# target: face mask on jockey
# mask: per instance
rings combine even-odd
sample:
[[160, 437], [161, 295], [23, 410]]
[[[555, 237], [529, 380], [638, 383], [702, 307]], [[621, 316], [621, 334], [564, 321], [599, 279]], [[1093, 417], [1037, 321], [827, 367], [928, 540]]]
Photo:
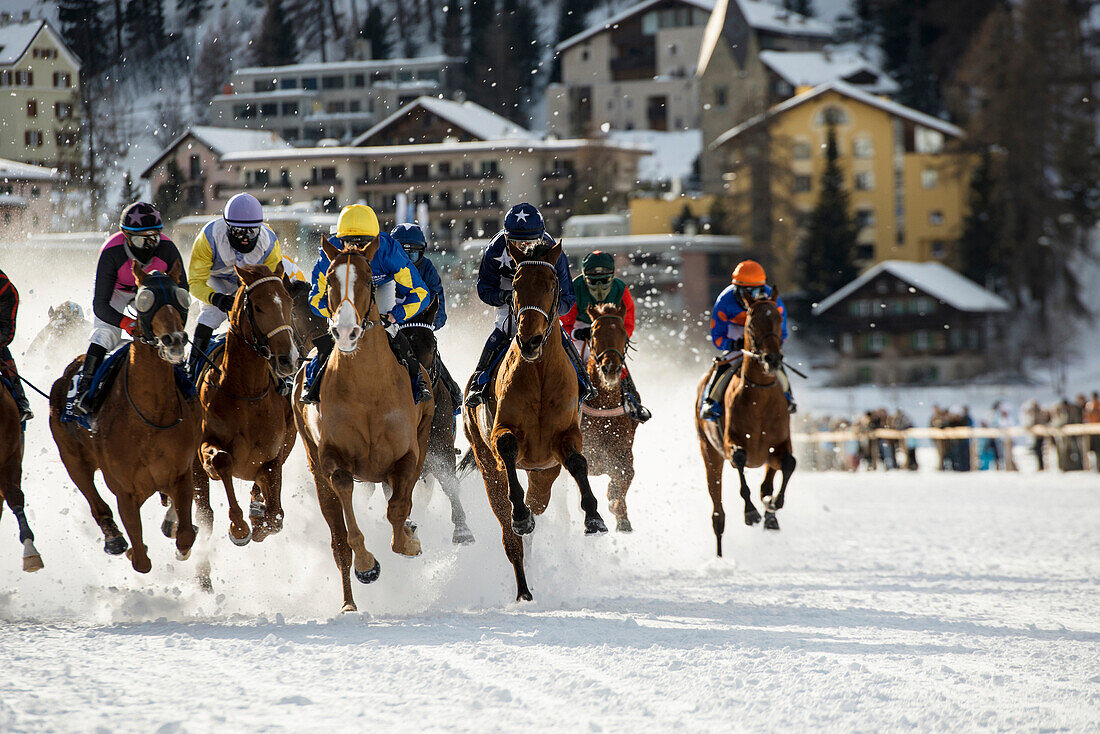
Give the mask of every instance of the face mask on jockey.
[[610, 292], [613, 280], [613, 274], [608, 272], [601, 271], [584, 273], [585, 283], [593, 297], [598, 301], [604, 300]]
[[419, 261], [423, 256], [425, 249], [423, 246], [413, 243], [408, 243], [401, 245], [407, 254], [411, 262], [415, 263]]
[[230, 244], [233, 249], [243, 254], [247, 254], [253, 250], [258, 242], [260, 231], [260, 227], [239, 227], [229, 226], [227, 229], [227, 236]]
[[148, 264], [155, 253], [160, 242], [160, 235], [158, 232], [136, 233], [130, 233], [128, 231], [125, 235], [125, 242], [126, 248], [130, 257], [144, 265]]

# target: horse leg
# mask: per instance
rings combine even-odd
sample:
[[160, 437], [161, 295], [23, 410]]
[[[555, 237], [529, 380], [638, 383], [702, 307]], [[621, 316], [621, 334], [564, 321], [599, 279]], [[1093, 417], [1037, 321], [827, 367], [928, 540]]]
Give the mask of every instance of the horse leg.
[[284, 514], [281, 504], [282, 472], [282, 458], [276, 458], [262, 466], [256, 482], [263, 498], [264, 511], [260, 517], [251, 517], [253, 525], [253, 540], [260, 542], [268, 536], [282, 531]]
[[535, 526], [534, 515], [524, 502], [524, 492], [519, 480], [516, 466], [518, 459], [518, 439], [513, 433], [506, 431], [499, 434], [496, 438], [496, 448], [497, 454], [505, 465], [507, 474], [508, 490], [508, 496], [511, 503], [512, 529], [515, 535], [519, 536], [531, 533]]
[[449, 463], [445, 456], [433, 455], [428, 457], [428, 473], [435, 477], [448, 500], [451, 508], [451, 520], [454, 527], [452, 538], [452, 543], [458, 545], [466, 545], [474, 542], [475, 538], [468, 525], [466, 515], [459, 496], [460, 486], [455, 473], [455, 458], [451, 451]]
[[747, 461], [747, 455], [743, 449], [738, 448], [734, 450], [731, 459], [733, 464], [738, 471], [740, 482], [740, 493], [745, 505], [744, 514], [745, 525], [751, 526], [761, 521], [761, 517], [751, 500], [751, 493], [745, 478], [744, 471]]
[[718, 558], [722, 556], [722, 537], [724, 533], [725, 515], [722, 503], [723, 474], [724, 464], [722, 455], [716, 450], [704, 436], [700, 435], [700, 446], [705, 469], [708, 489], [712, 502], [712, 526], [716, 540], [716, 550]]
[[342, 612], [356, 612], [350, 581], [351, 549], [347, 542], [347, 532], [343, 517], [340, 500], [331, 487], [316, 471], [314, 475], [316, 492], [322, 514], [330, 529], [332, 553], [341, 576], [343, 596]]
[[104, 551], [110, 555], [121, 555], [128, 549], [127, 542], [114, 520], [113, 513], [96, 488], [94, 481], [95, 466], [82, 456], [72, 456], [62, 449], [61, 456], [70, 476], [89, 504], [91, 513], [104, 535]]
[[611, 467], [609, 474], [608, 497], [610, 510], [616, 518], [616, 528], [617, 532], [631, 533], [633, 529], [628, 517], [625, 497], [635, 474], [631, 459], [625, 461], [619, 464], [619, 468]]
[[229, 508], [230, 527], [229, 536], [234, 545], [241, 546], [247, 545], [252, 536], [251, 528], [244, 520], [243, 512], [236, 498], [233, 486], [232, 461], [228, 453], [214, 444], [204, 440], [200, 448], [203, 466], [209, 476], [219, 478], [225, 487]]
[[528, 489], [526, 497], [526, 503], [534, 515], [541, 515], [547, 508], [550, 498], [552, 485], [559, 475], [561, 467], [556, 466], [550, 469], [527, 471], [528, 481]]
[[487, 495], [491, 508], [502, 527], [502, 541], [507, 557], [514, 569], [517, 593], [516, 600], [531, 601], [533, 597], [527, 583], [524, 568], [524, 555], [522, 539], [514, 530], [513, 504], [510, 498], [510, 489], [505, 477], [496, 468], [495, 463], [490, 456], [483, 472], [483, 477]]
[[[209, 477], [197, 456], [192, 467], [192, 480], [194, 504], [194, 518], [204, 533], [206, 538], [211, 538], [213, 527], [213, 510], [210, 502], [209, 485]], [[211, 569], [208, 557], [202, 557], [197, 565], [197, 577], [200, 589], [207, 592], [212, 592], [213, 588], [210, 576]]]
[[797, 462], [789, 444], [787, 445], [787, 453], [782, 457], [780, 468], [782, 475], [780, 490], [774, 502], [775, 510], [779, 510], [784, 506], [786, 489], [792, 474], [796, 467]]
[[140, 514], [140, 508], [134, 496], [120, 487], [116, 487], [109, 477], [107, 480], [108, 484], [116, 495], [119, 514], [130, 540], [131, 548], [127, 552], [127, 557], [131, 559], [132, 567], [139, 573], [148, 573], [151, 569], [151, 562], [147, 553], [147, 548], [143, 541]]
[[760, 489], [761, 499], [765, 509], [764, 518], [764, 530], [779, 530], [779, 526], [775, 514], [775, 507], [773, 495], [774, 491], [774, 477], [776, 473], [777, 469], [769, 464], [766, 471], [765, 477]]
[[416, 536], [416, 525], [409, 520], [412, 507], [412, 492], [419, 475], [416, 457], [412, 454], [408, 454], [398, 461], [388, 479], [392, 491], [387, 503], [387, 517], [393, 529], [393, 537], [391, 547], [394, 552], [407, 556], [419, 556], [423, 550]]
[[[16, 518], [19, 529], [19, 540], [23, 547], [23, 571], [28, 572], [34, 572], [43, 568], [44, 564], [41, 557], [34, 544], [34, 535], [25, 516], [25, 498], [21, 488], [21, 461], [12, 461], [6, 472], [6, 480], [0, 488], [0, 500], [5, 500]], [[4, 503], [0, 502], [0, 512]]]
[[577, 483], [580, 491], [582, 509], [585, 515], [584, 526], [587, 535], [606, 533], [607, 529], [605, 524], [598, 512], [598, 504], [591, 487], [588, 477], [588, 462], [580, 451], [581, 440], [579, 428], [569, 431], [565, 436], [560, 450], [562, 455], [559, 460]]
[[362, 583], [367, 584], [376, 580], [380, 573], [380, 565], [375, 557], [365, 548], [364, 537], [357, 524], [352, 503], [354, 480], [350, 472], [336, 465], [335, 459], [329, 457], [321, 463], [328, 469], [328, 480], [339, 500], [344, 522], [347, 529], [346, 541], [353, 553], [353, 564], [356, 578]]
[[177, 560], [184, 561], [190, 557], [191, 550], [196, 538], [196, 528], [192, 521], [192, 510], [194, 489], [191, 484], [191, 479], [185, 471], [177, 481], [171, 495], [171, 503], [176, 512], [178, 520], [176, 535]]

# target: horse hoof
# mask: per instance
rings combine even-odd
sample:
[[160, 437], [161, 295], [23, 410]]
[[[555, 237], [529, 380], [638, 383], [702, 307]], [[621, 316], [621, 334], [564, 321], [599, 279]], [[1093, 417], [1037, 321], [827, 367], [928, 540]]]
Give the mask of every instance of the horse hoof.
[[357, 608], [355, 604], [350, 602], [344, 604], [341, 609], [341, 613], [352, 613], [357, 612]]
[[125, 553], [129, 547], [126, 539], [120, 535], [105, 539], [104, 549], [107, 554], [116, 556]]
[[419, 526], [413, 521], [408, 519], [405, 522], [405, 527], [411, 532], [415, 534]]
[[191, 553], [191, 549], [189, 547], [186, 551], [182, 551], [177, 548], [176, 555], [176, 559], [179, 561], [185, 561], [189, 559]]
[[532, 533], [535, 527], [535, 519], [533, 513], [528, 512], [527, 517], [517, 521], [514, 517], [512, 525], [513, 533], [518, 536], [521, 536]]
[[263, 502], [252, 500], [250, 506], [249, 517], [254, 519], [259, 518], [263, 518], [266, 514], [266, 506]]
[[532, 593], [528, 590], [522, 590], [517, 593], [516, 601], [533, 601]]
[[780, 528], [775, 514], [771, 512], [766, 512], [764, 520], [764, 530], [778, 531]]
[[755, 508], [751, 508], [745, 511], [744, 515], [745, 525], [750, 526], [755, 525], [761, 521], [761, 515]]
[[365, 572], [361, 572], [356, 569], [354, 571], [356, 579], [363, 584], [368, 584], [372, 583], [378, 579], [380, 575], [380, 564], [375, 558], [375, 564], [371, 569]]
[[171, 539], [175, 537], [177, 530], [177, 523], [166, 518], [161, 525], [161, 533], [167, 538]]
[[23, 571], [25, 572], [32, 573], [42, 569], [44, 567], [44, 563], [40, 555], [23, 556]]
[[233, 536], [232, 531], [230, 531], [229, 536], [230, 539], [233, 544], [239, 547], [245, 546], [250, 542], [252, 538], [252, 533], [250, 529], [247, 535], [243, 538], [239, 539]]
[[475, 542], [475, 538], [471, 530], [467, 527], [456, 527], [452, 536], [452, 543], [456, 545], [468, 545]]
[[599, 515], [594, 515], [594, 516], [585, 520], [585, 535], [603, 534], [608, 532], [606, 525]]
[[628, 533], [632, 533], [633, 531], [632, 525], [628, 518], [619, 518], [616, 524], [616, 528], [617, 532]]

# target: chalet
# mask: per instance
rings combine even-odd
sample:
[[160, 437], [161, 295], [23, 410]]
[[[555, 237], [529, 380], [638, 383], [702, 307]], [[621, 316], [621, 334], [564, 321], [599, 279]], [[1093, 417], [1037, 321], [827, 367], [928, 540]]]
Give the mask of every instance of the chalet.
[[986, 371], [992, 366], [991, 349], [998, 317], [1009, 310], [1008, 302], [942, 264], [930, 262], [885, 261], [873, 267], [813, 307], [813, 317], [827, 325], [833, 336], [838, 358], [835, 382], [844, 385], [869, 383], [884, 384], [934, 383], [963, 380]]
[[0, 159], [0, 239], [7, 236], [22, 237], [29, 233], [53, 226], [53, 189], [58, 179], [57, 170], [8, 160]]

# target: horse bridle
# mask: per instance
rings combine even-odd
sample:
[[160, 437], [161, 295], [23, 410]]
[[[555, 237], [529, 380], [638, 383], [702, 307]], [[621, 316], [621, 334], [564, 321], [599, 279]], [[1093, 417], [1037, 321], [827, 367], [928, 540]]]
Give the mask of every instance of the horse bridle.
[[[782, 336], [774, 331], [771, 331], [758, 339], [754, 334], [753, 339], [754, 346], [762, 345], [768, 338], [774, 338], [778, 344], [777, 352], [782, 360]], [[754, 360], [764, 368], [766, 365], [766, 353], [758, 349], [749, 350], [742, 347], [741, 352], [746, 358]], [[746, 336], [753, 333], [748, 326], [751, 324], [746, 324]], [[754, 387], [766, 387], [771, 386], [775, 382], [764, 385], [759, 385], [753, 384]]]
[[259, 337], [260, 330], [255, 320], [255, 315], [250, 296], [251, 292], [260, 285], [271, 282], [282, 282], [279, 276], [272, 275], [263, 277], [244, 287], [244, 303], [242, 309], [247, 315], [251, 339], [233, 328], [232, 321], [230, 325], [230, 330], [235, 331], [239, 337], [264, 359], [270, 362], [273, 357], [270, 347], [270, 342], [273, 337], [285, 331], [290, 332], [293, 343], [293, 327], [288, 323], [284, 323]]
[[[543, 316], [547, 321], [547, 326], [543, 333], [543, 344], [547, 343], [554, 325], [554, 318], [551, 314], [557, 315], [561, 292], [560, 285], [555, 276], [554, 298], [549, 312], [536, 305], [527, 305], [517, 308], [516, 303], [518, 296], [514, 288], [512, 294], [512, 302], [513, 318], [515, 319], [517, 332], [514, 338], [518, 341], [518, 319], [526, 311], [535, 311]], [[557, 270], [555, 264], [540, 260], [526, 260], [516, 264], [516, 271], [513, 279], [518, 276], [521, 268], [528, 265], [539, 265], [548, 267], [554, 270], [556, 275]]]
[[[630, 342], [628, 336], [624, 349], [621, 351], [612, 347], [605, 349], [594, 355], [594, 359], [598, 362], [608, 353], [618, 354], [625, 365], [627, 357], [626, 353], [630, 348]], [[614, 319], [623, 323], [625, 331], [625, 318], [617, 314], [603, 314], [598, 316], [592, 321], [591, 326], [593, 330], [598, 322], [603, 319]]]
[[[376, 322], [369, 320], [370, 309], [374, 306], [376, 297], [376, 289], [373, 277], [370, 280], [370, 299], [365, 313], [361, 318], [353, 299], [346, 293], [341, 293], [342, 297], [335, 309], [330, 306], [329, 310], [330, 314], [335, 314], [346, 301], [349, 304], [355, 314], [359, 326], [365, 331], [370, 329], [377, 325]], [[350, 283], [351, 264], [350, 260], [353, 253], [349, 253], [347, 260], [343, 264], [346, 269], [345, 282]], [[336, 264], [334, 263], [330, 268], [330, 272], [335, 270]], [[332, 315], [330, 316], [329, 321], [331, 326]]]

